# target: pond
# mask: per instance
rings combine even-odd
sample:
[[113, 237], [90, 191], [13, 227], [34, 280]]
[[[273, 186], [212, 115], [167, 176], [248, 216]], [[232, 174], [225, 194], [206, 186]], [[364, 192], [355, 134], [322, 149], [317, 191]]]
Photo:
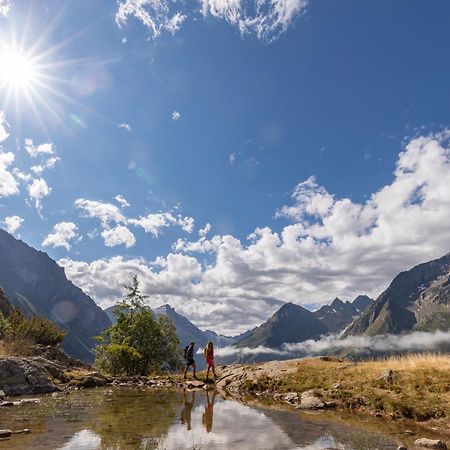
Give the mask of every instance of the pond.
[[102, 449], [316, 449], [362, 450], [375, 449], [396, 449], [400, 442], [406, 442], [402, 430], [397, 429], [390, 423], [379, 420], [350, 422], [335, 414], [303, 414], [293, 410], [277, 409], [259, 405], [248, 405], [222, 397], [214, 391], [187, 391], [127, 388], [75, 391], [40, 397], [40, 404], [0, 409], [0, 428], [16, 430], [26, 428], [32, 430], [30, 434], [13, 435], [10, 439], [0, 441], [0, 449], [75, 449], [79, 450]]

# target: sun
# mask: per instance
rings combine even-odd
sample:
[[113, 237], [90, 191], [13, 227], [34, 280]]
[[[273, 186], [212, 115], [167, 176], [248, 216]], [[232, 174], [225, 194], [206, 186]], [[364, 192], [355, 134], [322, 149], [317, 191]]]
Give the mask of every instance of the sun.
[[8, 47], [5, 46], [0, 48], [0, 86], [10, 88], [14, 90], [30, 89], [34, 83], [36, 83], [39, 75], [37, 66], [33, 60], [33, 58], [20, 48]]

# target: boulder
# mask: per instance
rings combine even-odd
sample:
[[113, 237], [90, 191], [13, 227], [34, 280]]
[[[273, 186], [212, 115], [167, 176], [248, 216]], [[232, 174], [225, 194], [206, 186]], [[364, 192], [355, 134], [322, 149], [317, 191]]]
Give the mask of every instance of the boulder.
[[415, 445], [421, 447], [435, 449], [443, 450], [447, 450], [447, 447], [445, 443], [441, 440], [435, 440], [424, 438], [420, 438], [415, 441]]
[[325, 403], [320, 400], [315, 394], [314, 391], [310, 390], [306, 391], [301, 394], [301, 399], [300, 403], [297, 407], [297, 409], [323, 409], [326, 407]]
[[397, 450], [408, 450], [407, 447], [406, 447], [403, 445], [399, 445], [397, 448]]
[[285, 393], [284, 399], [286, 402], [291, 404], [298, 403], [299, 400], [298, 395], [296, 392], [291, 392], [286, 394]]
[[11, 436], [12, 435], [12, 431], [8, 429], [2, 429], [4, 430], [0, 430], [0, 438], [6, 438]]
[[378, 379], [384, 381], [388, 383], [392, 383], [394, 373], [392, 369], [385, 369], [380, 375]]
[[37, 362], [26, 358], [11, 357], [0, 358], [0, 385], [3, 391], [6, 395], [35, 394], [54, 392], [56, 388], [51, 381], [48, 373], [44, 367]]
[[5, 394], [3, 390], [0, 390], [0, 401], [3, 401], [5, 398]]

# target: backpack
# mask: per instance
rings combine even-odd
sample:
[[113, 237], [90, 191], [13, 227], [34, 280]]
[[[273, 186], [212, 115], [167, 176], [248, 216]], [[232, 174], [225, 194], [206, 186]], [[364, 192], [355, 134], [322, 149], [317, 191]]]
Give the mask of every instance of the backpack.
[[184, 358], [186, 361], [187, 357], [187, 351], [189, 347], [189, 345], [185, 347], [184, 350]]

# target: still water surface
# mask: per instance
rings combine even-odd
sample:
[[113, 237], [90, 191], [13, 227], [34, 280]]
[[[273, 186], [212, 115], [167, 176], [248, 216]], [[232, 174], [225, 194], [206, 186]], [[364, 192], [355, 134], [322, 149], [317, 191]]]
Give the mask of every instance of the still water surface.
[[0, 428], [10, 428], [14, 430], [28, 428], [32, 430], [31, 434], [14, 436], [10, 439], [0, 442], [0, 449], [62, 449], [66, 450], [117, 449], [292, 449], [318, 450], [325, 449], [354, 450], [396, 449], [399, 441], [392, 431], [383, 433], [377, 426], [361, 427], [347, 424], [335, 416], [333, 421], [328, 415], [303, 415], [295, 411], [277, 410], [259, 406], [251, 406], [223, 398], [214, 392], [192, 391], [145, 390], [119, 388], [78, 391], [56, 396], [42, 396], [40, 404], [0, 410]]

